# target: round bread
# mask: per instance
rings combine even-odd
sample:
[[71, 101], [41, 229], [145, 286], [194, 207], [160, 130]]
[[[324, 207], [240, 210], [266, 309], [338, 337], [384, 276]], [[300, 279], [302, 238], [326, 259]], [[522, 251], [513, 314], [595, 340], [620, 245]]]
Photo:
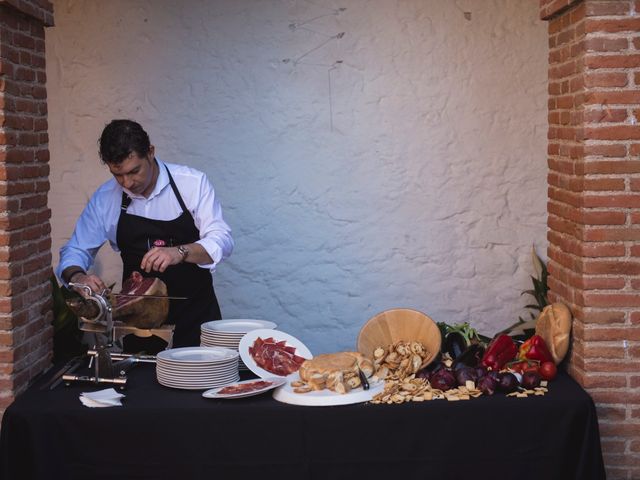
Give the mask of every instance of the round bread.
[[371, 361], [359, 352], [338, 352], [334, 353], [316, 355], [313, 359], [305, 360], [299, 370], [300, 378], [304, 381], [308, 382], [317, 377], [321, 377], [329, 383], [336, 376], [340, 377], [345, 374], [351, 372], [357, 372], [359, 367], [369, 377], [373, 372], [373, 365]]
[[543, 338], [556, 364], [560, 363], [567, 353], [569, 346], [572, 321], [572, 316], [568, 307], [562, 303], [554, 303], [545, 307], [542, 311], [536, 322], [536, 327], [535, 332]]

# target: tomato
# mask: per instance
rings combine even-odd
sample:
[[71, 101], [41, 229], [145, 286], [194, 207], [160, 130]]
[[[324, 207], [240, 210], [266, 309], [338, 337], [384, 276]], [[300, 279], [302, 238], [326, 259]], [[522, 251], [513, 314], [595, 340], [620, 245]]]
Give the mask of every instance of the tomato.
[[515, 372], [519, 373], [523, 372], [526, 365], [526, 361], [519, 361], [521, 362], [516, 362], [508, 365], [508, 368]]
[[557, 374], [557, 368], [554, 362], [550, 361], [542, 363], [540, 367], [539, 372], [542, 378], [546, 380], [551, 380], [555, 378]]
[[513, 371], [521, 374], [530, 371], [534, 372], [539, 373], [539, 364], [537, 361], [523, 360], [521, 361], [515, 362], [508, 364], [508, 368]]

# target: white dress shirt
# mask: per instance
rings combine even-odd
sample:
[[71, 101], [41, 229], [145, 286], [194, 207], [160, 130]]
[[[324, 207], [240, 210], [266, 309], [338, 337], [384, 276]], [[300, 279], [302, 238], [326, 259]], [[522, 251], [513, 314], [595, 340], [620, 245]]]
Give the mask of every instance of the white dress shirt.
[[[223, 218], [220, 204], [215, 194], [214, 189], [204, 173], [186, 166], [162, 162], [158, 159], [159, 174], [154, 188], [148, 198], [123, 189], [133, 199], [128, 208], [127, 213], [155, 220], [173, 220], [182, 213], [182, 209], [171, 187], [165, 166], [168, 167], [175, 184], [200, 233], [200, 239], [196, 243], [202, 245], [214, 262], [198, 266], [214, 271], [216, 265], [231, 254], [234, 245], [230, 228]], [[120, 252], [116, 243], [117, 225], [121, 210], [123, 188], [118, 183], [114, 177], [99, 187], [92, 196], [77, 222], [72, 237], [60, 250], [60, 262], [56, 271], [58, 278], [66, 268], [74, 265], [82, 267], [87, 272], [92, 265], [99, 249], [107, 240], [115, 251]]]

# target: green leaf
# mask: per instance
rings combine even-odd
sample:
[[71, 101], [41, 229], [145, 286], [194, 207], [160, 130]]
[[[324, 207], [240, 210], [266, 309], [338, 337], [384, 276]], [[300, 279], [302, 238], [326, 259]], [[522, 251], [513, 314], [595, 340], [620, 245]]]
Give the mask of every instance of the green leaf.
[[77, 293], [59, 285], [56, 277], [51, 275], [52, 297], [53, 304], [52, 306], [53, 316], [52, 325], [54, 329], [53, 344], [53, 361], [58, 362], [66, 360], [73, 357], [86, 350], [87, 346], [83, 342], [83, 335], [78, 326], [78, 318], [68, 307], [65, 299], [77, 297]]
[[535, 304], [528, 304], [530, 305], [524, 305], [526, 306], [523, 308], [528, 308], [538, 310], [542, 310], [539, 305]]

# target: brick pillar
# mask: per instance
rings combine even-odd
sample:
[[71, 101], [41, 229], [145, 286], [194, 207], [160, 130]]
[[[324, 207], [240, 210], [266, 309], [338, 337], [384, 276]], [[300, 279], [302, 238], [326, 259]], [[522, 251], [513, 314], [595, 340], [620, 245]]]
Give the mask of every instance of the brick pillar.
[[48, 0], [0, 0], [0, 415], [18, 393], [24, 390], [31, 379], [50, 364], [52, 328], [51, 297], [49, 280], [51, 273], [50, 211], [47, 205], [49, 158], [48, 148], [44, 26], [53, 25], [52, 6]]
[[541, 17], [549, 22], [549, 88], [548, 201], [549, 281], [551, 299], [566, 302], [574, 313], [573, 340], [568, 372], [590, 392], [597, 406], [608, 478], [640, 478], [640, 243], [640, 110], [640, 0], [541, 0]]

